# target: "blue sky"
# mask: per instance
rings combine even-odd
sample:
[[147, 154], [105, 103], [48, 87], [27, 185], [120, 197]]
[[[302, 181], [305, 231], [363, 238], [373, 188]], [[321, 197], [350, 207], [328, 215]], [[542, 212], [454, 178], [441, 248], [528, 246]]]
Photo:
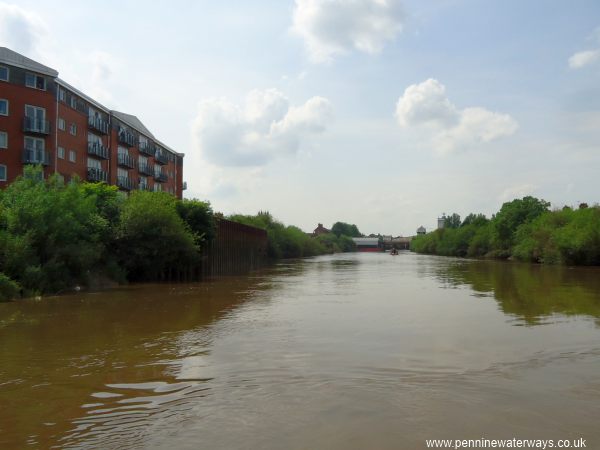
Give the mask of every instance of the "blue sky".
[[541, 1], [458, 1], [342, 0], [157, 2], [153, 4], [132, 1], [72, 2], [23, 0], [16, 3], [0, 2], [0, 43], [59, 70], [61, 77], [112, 108], [137, 115], [160, 139], [186, 155], [187, 196], [210, 200], [217, 211], [247, 213], [268, 209], [283, 222], [311, 230], [319, 221], [328, 226], [338, 220], [356, 223], [361, 231], [410, 236], [420, 224], [432, 229], [440, 213], [496, 212], [504, 201], [530, 194], [551, 201], [554, 207], [598, 202], [600, 156], [600, 3], [596, 1], [561, 2]]

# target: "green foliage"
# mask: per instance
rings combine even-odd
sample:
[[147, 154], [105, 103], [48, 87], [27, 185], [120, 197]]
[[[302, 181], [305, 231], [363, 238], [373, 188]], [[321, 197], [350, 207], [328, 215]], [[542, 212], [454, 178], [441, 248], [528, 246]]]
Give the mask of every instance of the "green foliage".
[[98, 213], [93, 196], [83, 196], [79, 185], [75, 183], [62, 184], [55, 177], [45, 182], [37, 175], [41, 174], [41, 168], [26, 168], [24, 176], [14, 182], [6, 189], [1, 198], [2, 222], [0, 226], [0, 271], [19, 283], [27, 294], [38, 292], [57, 292], [81, 283], [86, 283], [90, 275], [96, 268], [106, 249], [103, 239], [107, 234], [108, 222]]
[[539, 216], [549, 210], [550, 203], [530, 196], [527, 196], [522, 199], [516, 199], [510, 202], [504, 203], [501, 208], [492, 221], [494, 229], [493, 243], [500, 256], [510, 254], [510, 250], [514, 243], [514, 238], [518, 227], [523, 224], [532, 221]]
[[351, 251], [355, 248], [354, 243], [351, 238], [344, 236], [339, 237], [332, 233], [330, 233], [314, 238], [307, 234], [297, 227], [293, 226], [286, 226], [273, 218], [271, 214], [267, 212], [259, 212], [256, 216], [244, 215], [233, 215], [227, 218], [230, 220], [263, 229], [267, 231], [268, 241], [268, 256], [273, 259], [305, 257], [328, 253], [343, 251]]
[[[179, 207], [180, 202], [166, 193], [134, 192], [127, 198], [114, 187], [101, 183], [83, 183], [77, 180], [65, 184], [55, 176], [43, 181], [41, 168], [26, 167], [23, 175], [0, 194], [0, 294], [4, 299], [13, 296], [14, 288], [24, 295], [56, 293], [101, 279], [124, 281], [126, 272], [131, 280], [156, 280], [173, 271], [184, 270], [197, 262], [199, 256], [197, 243], [201, 237], [215, 234], [210, 204], [192, 200]], [[185, 222], [178, 213], [185, 217]]]
[[411, 243], [411, 250], [421, 253], [455, 256], [490, 257], [505, 258], [511, 256], [518, 260], [551, 264], [590, 265], [600, 265], [600, 207], [586, 207], [575, 210], [567, 208], [557, 211], [548, 211], [550, 203], [531, 197], [505, 203], [499, 213], [490, 221], [482, 215], [469, 214], [459, 228], [444, 228], [422, 236], [417, 236]]
[[184, 199], [176, 203], [177, 212], [187, 225], [191, 231], [195, 234], [197, 241], [200, 246], [203, 242], [209, 242], [213, 240], [215, 236], [216, 228], [213, 211], [209, 202], [205, 202], [195, 199]]
[[461, 223], [461, 219], [459, 214], [453, 213], [453, 214], [445, 218], [444, 224], [444, 228], [448, 228], [452, 229], [460, 227]]
[[122, 204], [120, 219], [116, 232], [117, 238], [117, 251], [122, 265], [126, 270], [130, 279], [139, 280], [152, 280], [164, 278], [169, 270], [182, 270], [197, 261], [199, 250], [196, 244], [197, 238], [192, 232], [177, 212], [176, 199], [168, 193], [158, 192], [135, 191]]
[[332, 227], [331, 232], [338, 237], [344, 235], [350, 237], [361, 237], [362, 235], [358, 229], [356, 225], [342, 222], [336, 222]]
[[8, 301], [19, 297], [20, 295], [21, 288], [19, 284], [5, 275], [5, 274], [0, 272], [0, 301]]

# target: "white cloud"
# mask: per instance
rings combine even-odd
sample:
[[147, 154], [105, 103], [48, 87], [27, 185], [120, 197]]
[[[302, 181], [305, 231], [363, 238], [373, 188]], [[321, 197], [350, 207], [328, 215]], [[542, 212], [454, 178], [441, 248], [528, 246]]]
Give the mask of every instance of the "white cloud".
[[568, 60], [568, 64], [571, 69], [580, 69], [594, 64], [600, 62], [600, 27], [598, 27], [588, 36], [587, 40], [593, 43], [594, 48], [574, 53]]
[[33, 57], [38, 56], [39, 52], [38, 48], [46, 33], [47, 27], [41, 18], [36, 14], [30, 11], [23, 9], [16, 5], [0, 2], [0, 46], [4, 46], [16, 51]]
[[288, 99], [277, 89], [252, 90], [247, 96], [243, 105], [236, 105], [224, 99], [213, 99], [200, 102], [198, 114], [193, 124], [193, 134], [203, 160], [216, 166], [238, 167], [243, 166], [262, 166], [278, 156], [295, 154], [304, 140], [311, 135], [323, 132], [332, 119], [333, 115], [331, 102], [321, 97], [313, 97], [300, 106], [291, 106]]
[[399, 0], [296, 0], [296, 5], [294, 10], [292, 31], [303, 38], [312, 62], [324, 62], [329, 61], [335, 56], [345, 54], [354, 49], [371, 54], [380, 52], [387, 41], [392, 41], [402, 29], [404, 15]]
[[446, 94], [445, 86], [435, 79], [429, 79], [421, 83], [409, 86], [398, 100], [396, 107], [396, 117], [401, 127], [422, 129], [431, 141], [435, 149], [442, 153], [448, 153], [456, 150], [468, 148], [478, 144], [484, 144], [515, 133], [518, 127], [517, 123], [510, 115], [493, 112], [480, 107], [471, 107], [460, 109], [451, 103]]
[[579, 69], [597, 62], [600, 61], [600, 49], [595, 50], [591, 50], [581, 51], [574, 54], [569, 58], [568, 62], [571, 69]]

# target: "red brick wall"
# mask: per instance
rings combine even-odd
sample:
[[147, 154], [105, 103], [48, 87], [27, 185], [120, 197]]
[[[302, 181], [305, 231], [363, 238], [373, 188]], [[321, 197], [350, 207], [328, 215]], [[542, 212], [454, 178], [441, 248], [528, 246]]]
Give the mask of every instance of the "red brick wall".
[[50, 135], [31, 134], [31, 136], [45, 140], [45, 149], [51, 154], [51, 165], [44, 170], [46, 176], [54, 172], [55, 132], [55, 97], [50, 91], [44, 91], [0, 81], [0, 98], [9, 100], [9, 116], [0, 116], [0, 131], [8, 132], [8, 149], [0, 149], [0, 164], [7, 166], [7, 182], [0, 181], [0, 188], [3, 188], [23, 172], [22, 156], [24, 144], [23, 120], [25, 116], [25, 104], [46, 108], [46, 120], [50, 120]]

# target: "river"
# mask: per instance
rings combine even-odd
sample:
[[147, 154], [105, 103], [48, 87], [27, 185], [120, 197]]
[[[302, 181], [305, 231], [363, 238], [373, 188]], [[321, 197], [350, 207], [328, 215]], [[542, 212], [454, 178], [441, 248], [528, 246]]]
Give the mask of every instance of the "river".
[[467, 260], [401, 253], [397, 257], [386, 254], [342, 254], [282, 262], [253, 275], [193, 284], [169, 285], [134, 285], [114, 290], [0, 304], [0, 448], [131, 449], [424, 449], [426, 439], [570, 439], [585, 438], [588, 448], [600, 448], [600, 268], [547, 267], [503, 262]]

